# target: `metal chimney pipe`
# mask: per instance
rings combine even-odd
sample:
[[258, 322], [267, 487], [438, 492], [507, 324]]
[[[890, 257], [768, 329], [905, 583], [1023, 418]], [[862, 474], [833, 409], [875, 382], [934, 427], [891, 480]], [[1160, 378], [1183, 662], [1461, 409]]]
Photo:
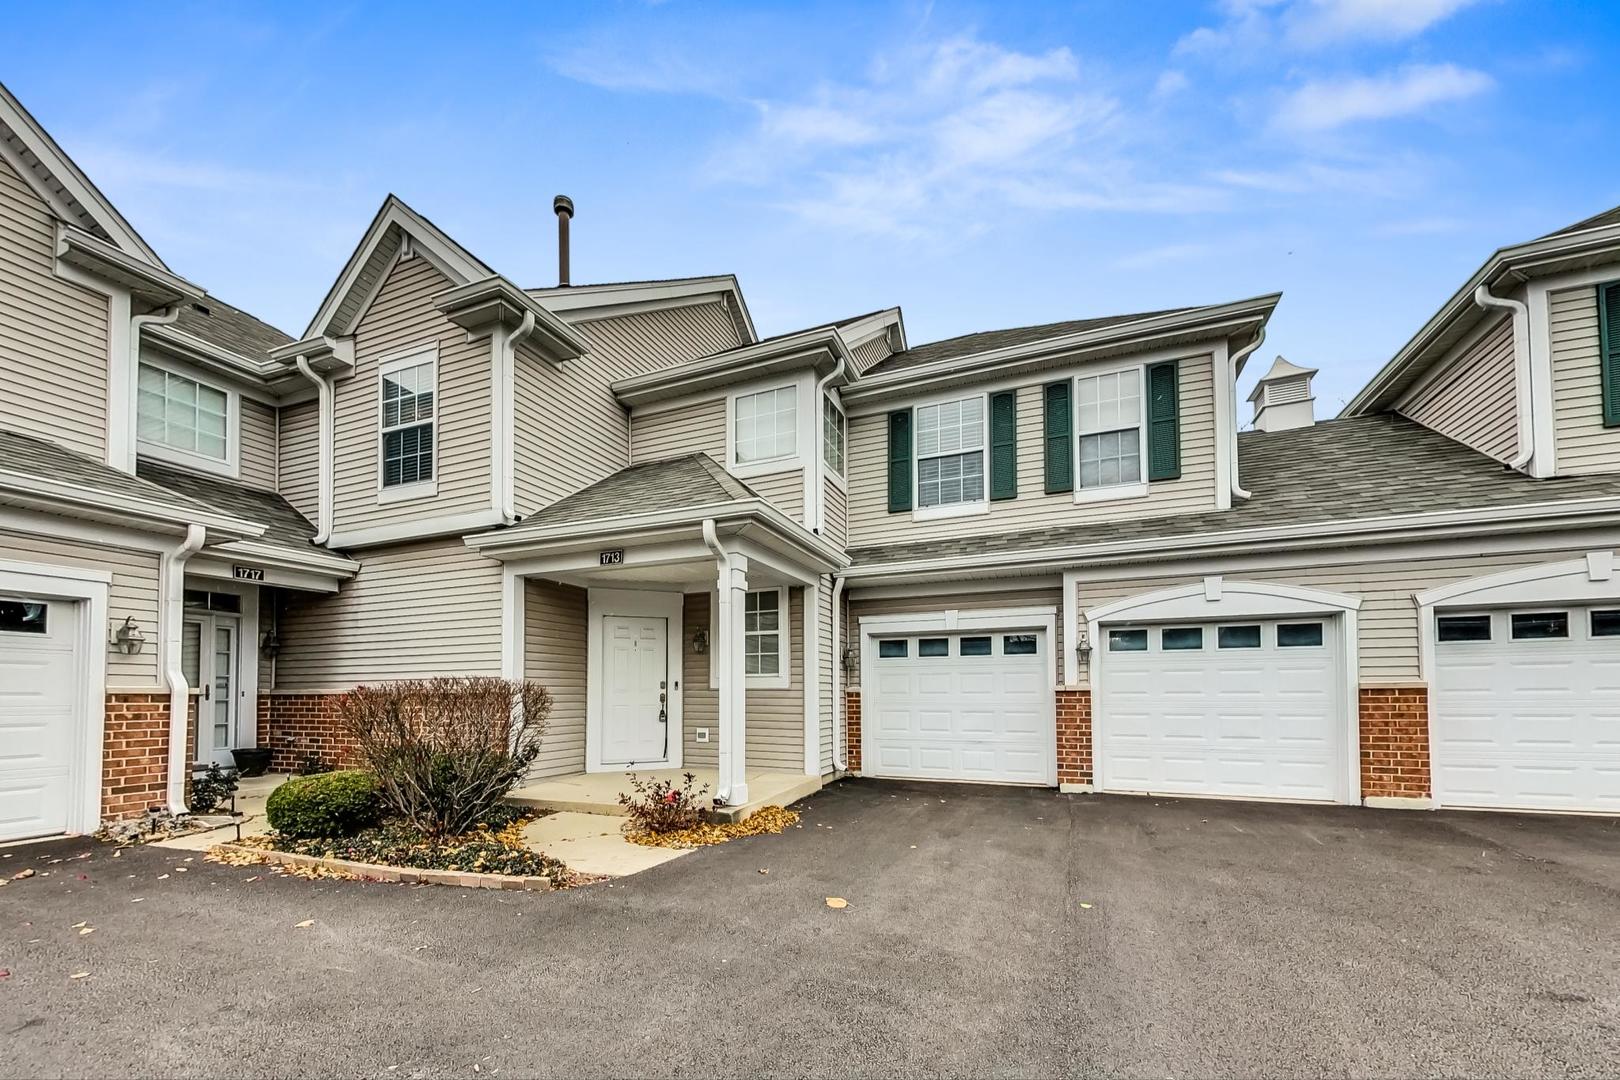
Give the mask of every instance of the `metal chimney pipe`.
[[569, 223], [574, 211], [574, 205], [568, 196], [558, 194], [554, 199], [554, 210], [558, 218], [558, 240], [559, 286], [565, 287], [570, 285], [570, 246]]

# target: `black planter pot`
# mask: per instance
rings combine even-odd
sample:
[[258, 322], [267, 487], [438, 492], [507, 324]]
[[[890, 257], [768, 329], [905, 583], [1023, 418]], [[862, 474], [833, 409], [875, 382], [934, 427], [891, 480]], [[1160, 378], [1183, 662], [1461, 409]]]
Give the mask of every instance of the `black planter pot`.
[[256, 777], [264, 775], [271, 765], [272, 750], [268, 748], [239, 748], [231, 751], [237, 770], [242, 777]]

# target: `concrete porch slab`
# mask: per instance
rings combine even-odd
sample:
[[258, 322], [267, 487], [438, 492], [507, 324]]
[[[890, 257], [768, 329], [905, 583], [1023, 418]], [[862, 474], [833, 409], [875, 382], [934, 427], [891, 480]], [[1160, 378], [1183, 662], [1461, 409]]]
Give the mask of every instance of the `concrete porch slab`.
[[532, 822], [523, 831], [524, 842], [534, 849], [561, 860], [571, 869], [586, 874], [619, 877], [634, 874], [691, 853], [691, 849], [646, 847], [628, 842], [621, 833], [624, 818], [614, 815], [562, 811], [553, 813]]
[[[509, 796], [510, 801], [540, 809], [586, 814], [624, 816], [624, 808], [617, 803], [619, 793], [630, 791], [629, 772], [578, 773], [539, 780], [516, 788]], [[750, 801], [744, 805], [717, 810], [714, 815], [722, 821], [742, 821], [764, 806], [786, 806], [819, 790], [823, 783], [821, 777], [785, 771], [761, 770], [747, 773]], [[636, 770], [636, 774], [643, 779], [670, 780], [678, 784], [685, 772], [696, 775], [696, 787], [707, 785], [711, 795], [717, 786], [717, 770], [712, 768]]]

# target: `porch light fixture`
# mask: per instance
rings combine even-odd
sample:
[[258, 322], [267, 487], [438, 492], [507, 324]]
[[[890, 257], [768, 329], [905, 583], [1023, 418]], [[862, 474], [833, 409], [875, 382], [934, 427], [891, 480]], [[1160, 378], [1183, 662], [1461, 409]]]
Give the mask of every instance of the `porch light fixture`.
[[1075, 649], [1079, 657], [1083, 659], [1089, 657], [1092, 648], [1087, 631], [1081, 630], [1078, 632]]
[[145, 634], [135, 622], [133, 616], [127, 616], [115, 632], [114, 641], [117, 648], [125, 655], [133, 655], [139, 653], [145, 641]]
[[277, 628], [272, 628], [265, 634], [261, 644], [261, 654], [268, 659], [274, 659], [279, 653], [281, 645]]
[[846, 646], [841, 650], [840, 659], [843, 674], [847, 676], [855, 665], [855, 649], [851, 646]]
[[692, 648], [694, 653], [700, 655], [705, 654], [708, 648], [709, 640], [707, 631], [700, 629], [694, 633], [692, 641]]

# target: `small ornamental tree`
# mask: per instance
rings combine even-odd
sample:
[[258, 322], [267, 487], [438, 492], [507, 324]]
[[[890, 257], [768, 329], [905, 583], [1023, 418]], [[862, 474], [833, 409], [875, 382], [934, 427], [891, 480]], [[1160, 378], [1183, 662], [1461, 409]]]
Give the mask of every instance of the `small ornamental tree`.
[[546, 688], [536, 683], [488, 678], [440, 678], [358, 687], [338, 699], [339, 720], [358, 745], [362, 761], [377, 777], [381, 798], [392, 814], [433, 837], [466, 833], [525, 777], [538, 752], [553, 700]]

